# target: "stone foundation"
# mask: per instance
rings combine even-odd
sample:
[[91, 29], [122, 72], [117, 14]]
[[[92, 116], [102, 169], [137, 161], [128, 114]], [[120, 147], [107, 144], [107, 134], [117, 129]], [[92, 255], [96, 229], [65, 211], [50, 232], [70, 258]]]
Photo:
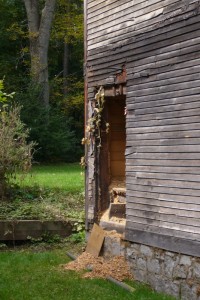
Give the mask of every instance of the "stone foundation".
[[200, 300], [200, 258], [193, 257], [160, 249], [139, 244], [126, 242], [122, 240], [119, 234], [111, 234], [106, 235], [105, 239], [103, 253], [105, 257], [116, 255], [121, 255], [125, 256], [129, 263], [134, 276], [135, 280], [148, 284], [157, 291], [172, 295], [176, 297], [176, 299], [187, 300]]

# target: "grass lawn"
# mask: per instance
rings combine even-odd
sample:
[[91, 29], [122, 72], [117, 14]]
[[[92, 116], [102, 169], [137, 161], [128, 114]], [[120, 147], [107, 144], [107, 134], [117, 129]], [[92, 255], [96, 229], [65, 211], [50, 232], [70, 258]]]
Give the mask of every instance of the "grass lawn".
[[20, 185], [29, 187], [38, 186], [49, 189], [57, 189], [65, 191], [69, 193], [78, 193], [83, 192], [84, 186], [84, 177], [81, 169], [80, 164], [76, 163], [67, 164], [66, 162], [61, 164], [43, 165], [34, 165], [29, 175], [25, 177], [22, 181], [19, 180]]
[[51, 219], [55, 220], [78, 219], [84, 219], [84, 176], [81, 172], [81, 166], [77, 163], [72, 164], [63, 164], [41, 165], [37, 165], [33, 166], [31, 173], [24, 178], [19, 175], [15, 181], [19, 186], [19, 188], [14, 188], [12, 192], [10, 201], [0, 202], [0, 219], [25, 219], [23, 220], [32, 219], [30, 220], [37, 219], [44, 220]]
[[79, 274], [72, 271], [63, 271], [60, 264], [66, 264], [69, 260], [65, 253], [67, 251], [61, 250], [56, 250], [39, 252], [35, 252], [28, 250], [0, 252], [0, 299], [3, 300], [77, 300], [113, 300], [117, 299], [122, 300], [172, 300], [172, 297], [162, 295], [154, 292], [149, 288], [145, 286], [131, 283], [136, 289], [135, 293], [130, 293], [117, 286], [114, 284], [102, 279], [82, 279]]

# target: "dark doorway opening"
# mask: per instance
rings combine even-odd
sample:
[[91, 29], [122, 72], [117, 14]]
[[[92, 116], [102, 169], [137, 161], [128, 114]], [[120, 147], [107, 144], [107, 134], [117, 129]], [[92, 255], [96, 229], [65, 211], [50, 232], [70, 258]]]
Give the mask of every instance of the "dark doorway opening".
[[120, 225], [125, 226], [126, 195], [125, 182], [125, 158], [126, 136], [126, 118], [125, 114], [126, 100], [126, 96], [116, 96], [114, 97], [107, 97], [106, 100], [104, 110], [104, 115], [105, 121], [109, 123], [109, 133], [107, 133], [102, 128], [102, 148], [100, 152], [100, 195], [99, 204], [101, 215], [101, 226], [106, 224], [112, 227], [120, 227]]

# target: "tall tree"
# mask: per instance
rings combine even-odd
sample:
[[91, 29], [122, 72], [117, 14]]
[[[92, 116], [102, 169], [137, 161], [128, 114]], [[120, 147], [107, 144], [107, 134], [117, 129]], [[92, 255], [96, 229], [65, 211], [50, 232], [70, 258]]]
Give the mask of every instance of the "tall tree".
[[48, 66], [48, 53], [50, 34], [51, 27], [55, 9], [56, 0], [45, 0], [42, 9], [40, 0], [23, 0], [25, 5], [27, 16], [28, 21], [29, 37], [30, 44], [31, 66], [31, 75], [33, 80], [35, 84], [39, 85], [41, 92], [41, 100], [44, 105], [48, 107], [49, 103], [49, 89]]

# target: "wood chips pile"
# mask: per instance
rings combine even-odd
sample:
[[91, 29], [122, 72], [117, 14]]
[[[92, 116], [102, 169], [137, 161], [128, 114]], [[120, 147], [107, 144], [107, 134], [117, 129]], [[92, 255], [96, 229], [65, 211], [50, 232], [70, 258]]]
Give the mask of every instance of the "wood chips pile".
[[110, 276], [120, 281], [124, 280], [125, 279], [133, 279], [133, 278], [127, 263], [122, 256], [116, 256], [108, 260], [106, 260], [102, 257], [95, 257], [92, 255], [88, 253], [84, 252], [83, 254], [79, 256], [76, 260], [71, 262], [64, 266], [64, 269], [67, 270], [81, 271], [82, 270], [91, 270], [90, 272], [84, 273], [83, 277], [86, 278], [105, 278], [109, 276]]

